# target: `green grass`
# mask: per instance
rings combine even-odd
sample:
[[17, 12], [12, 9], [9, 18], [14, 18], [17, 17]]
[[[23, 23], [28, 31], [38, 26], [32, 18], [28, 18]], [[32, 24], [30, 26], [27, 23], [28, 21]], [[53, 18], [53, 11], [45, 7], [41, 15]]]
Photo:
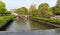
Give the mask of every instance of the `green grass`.
[[31, 18], [34, 18], [45, 21], [53, 23], [60, 23], [60, 19], [58, 18], [48, 18], [40, 17], [34, 16]]
[[4, 25], [6, 23], [15, 16], [10, 15], [8, 16], [0, 16], [0, 27]]

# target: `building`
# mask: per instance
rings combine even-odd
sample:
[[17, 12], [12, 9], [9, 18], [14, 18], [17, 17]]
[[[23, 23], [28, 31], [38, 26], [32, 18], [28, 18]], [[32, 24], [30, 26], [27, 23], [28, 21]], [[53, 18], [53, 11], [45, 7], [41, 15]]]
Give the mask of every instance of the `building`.
[[16, 9], [10, 9], [11, 14], [14, 15], [19, 15], [17, 14], [16, 13]]
[[16, 13], [16, 9], [10, 9], [11, 13]]

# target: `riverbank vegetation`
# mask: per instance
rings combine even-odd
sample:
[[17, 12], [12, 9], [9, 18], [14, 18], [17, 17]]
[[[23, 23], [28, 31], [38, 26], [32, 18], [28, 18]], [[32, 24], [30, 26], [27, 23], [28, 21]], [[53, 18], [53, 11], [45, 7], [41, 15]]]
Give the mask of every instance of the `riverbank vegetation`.
[[44, 21], [52, 23], [60, 23], [60, 18], [47, 18], [35, 16], [32, 16], [32, 18], [34, 18], [38, 20]]
[[7, 23], [8, 21], [12, 20], [14, 16], [10, 15], [11, 16], [0, 16], [0, 27]]
[[5, 2], [4, 4], [1, 0], [0, 3], [0, 27], [7, 23], [7, 22], [13, 18], [14, 18], [14, 16], [10, 14], [12, 13], [6, 9], [6, 7]]

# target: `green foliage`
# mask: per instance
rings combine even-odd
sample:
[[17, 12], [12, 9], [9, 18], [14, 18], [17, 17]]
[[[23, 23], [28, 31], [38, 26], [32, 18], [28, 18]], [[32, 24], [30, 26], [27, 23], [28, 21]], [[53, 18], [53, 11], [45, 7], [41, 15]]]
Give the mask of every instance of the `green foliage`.
[[35, 5], [31, 5], [29, 9], [29, 12], [33, 12], [31, 11], [36, 10], [36, 6]]
[[0, 16], [0, 27], [7, 23], [7, 22], [13, 18], [15, 17], [11, 15], [9, 16]]
[[31, 5], [29, 9], [29, 11], [30, 15], [35, 16], [41, 16], [41, 12], [39, 12], [38, 8], [37, 10], [35, 5]]
[[16, 10], [17, 14], [22, 14], [23, 15], [28, 14], [28, 12], [27, 8], [23, 7], [19, 8]]
[[7, 16], [12, 14], [10, 13], [12, 12], [9, 11], [5, 12], [6, 17]]
[[1, 0], [0, 3], [0, 16], [5, 14], [7, 11], [7, 9], [5, 7], [5, 2], [4, 4]]
[[59, 6], [55, 6], [55, 11], [56, 15], [60, 15], [60, 10]]
[[4, 4], [1, 0], [0, 2], [0, 8], [5, 8], [5, 2]]
[[40, 12], [37, 10], [31, 10], [33, 11], [29, 13], [33, 16], [41, 16], [41, 12]]
[[58, 18], [47, 18], [35, 16], [31, 17], [34, 18], [45, 21], [53, 23], [60, 23], [60, 19]]
[[57, 4], [55, 6], [55, 11], [56, 15], [60, 15], [60, 0], [57, 0]]
[[56, 15], [55, 8], [56, 7], [51, 7], [50, 10], [54, 15]]
[[53, 12], [54, 15], [59, 15], [60, 14], [60, 10], [59, 7], [55, 7], [57, 6], [53, 7], [50, 8], [51, 12]]
[[38, 10], [41, 12], [44, 10], [48, 10], [49, 6], [47, 3], [43, 3], [38, 6]]
[[38, 8], [39, 12], [41, 12], [42, 16], [45, 17], [49, 17], [53, 16], [53, 13], [50, 11], [49, 6], [47, 3], [43, 3], [41, 4], [40, 4]]

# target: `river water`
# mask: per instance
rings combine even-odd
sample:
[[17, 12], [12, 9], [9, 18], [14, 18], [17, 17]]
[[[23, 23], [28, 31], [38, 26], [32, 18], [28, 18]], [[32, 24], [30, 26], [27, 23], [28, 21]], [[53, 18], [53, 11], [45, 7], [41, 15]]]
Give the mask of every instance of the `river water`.
[[17, 20], [19, 19], [16, 20], [16, 19], [7, 27], [6, 31], [14, 31], [23, 32], [28, 31], [26, 32], [31, 32], [32, 31], [31, 35], [33, 33], [38, 34], [42, 35], [40, 34], [49, 35], [57, 35], [58, 34], [59, 35], [60, 33], [60, 29], [55, 29], [57, 28], [49, 25], [46, 25], [35, 21], [29, 20], [25, 20], [21, 19]]

